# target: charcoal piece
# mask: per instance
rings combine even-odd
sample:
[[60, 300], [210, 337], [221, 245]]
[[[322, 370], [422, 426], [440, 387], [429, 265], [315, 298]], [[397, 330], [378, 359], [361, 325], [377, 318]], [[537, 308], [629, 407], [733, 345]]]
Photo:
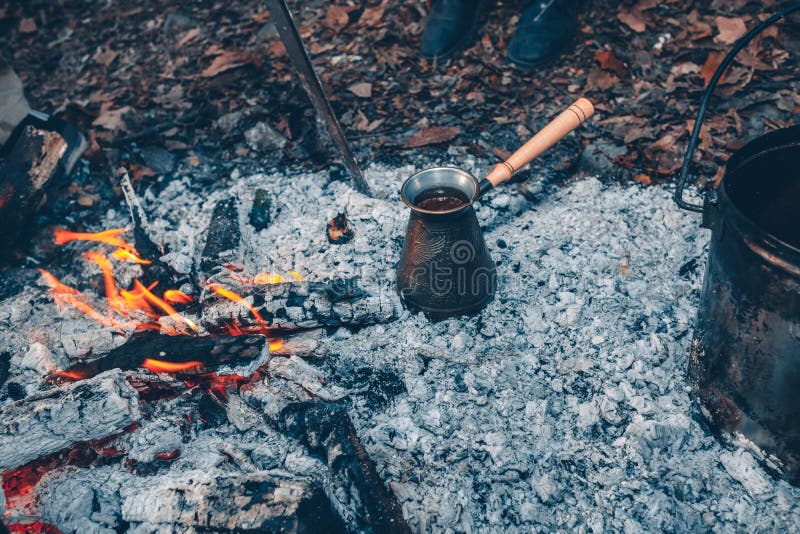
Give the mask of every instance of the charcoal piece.
[[127, 427], [141, 418], [138, 395], [120, 371], [113, 371], [90, 379], [28, 397], [0, 409], [0, 471], [14, 469], [40, 457], [64, 449], [76, 442], [98, 439], [122, 432]]
[[221, 337], [203, 336], [199, 337], [184, 335], [171, 336], [152, 331], [136, 332], [123, 344], [105, 353], [94, 355], [94, 359], [82, 360], [69, 367], [66, 371], [74, 376], [85, 377], [92, 376], [113, 368], [132, 369], [141, 365], [146, 357], [171, 362], [181, 363], [191, 361], [199, 361], [209, 366], [227, 363], [232, 364], [252, 361], [261, 355], [267, 342], [264, 336], [255, 334], [249, 335]]
[[0, 386], [1, 388], [7, 379], [9, 374], [11, 354], [7, 352], [0, 352]]
[[[248, 299], [253, 307], [270, 329], [292, 330], [345, 325], [358, 326], [392, 321], [397, 317], [400, 306], [395, 293], [383, 293], [379, 295], [371, 295], [358, 288], [354, 282], [340, 280], [329, 282], [297, 282], [240, 286], [226, 283], [226, 288]], [[209, 291], [203, 296], [196, 310], [201, 315], [199, 323], [209, 331], [215, 333], [224, 333], [231, 322], [245, 329], [256, 329], [260, 326], [258, 320], [248, 307]], [[348, 288], [344, 293], [341, 288]]]
[[230, 197], [218, 202], [213, 210], [207, 233], [206, 243], [202, 253], [200, 269], [206, 280], [226, 264], [234, 262], [238, 256], [241, 237], [238, 214], [238, 202], [236, 198]]
[[130, 212], [133, 225], [134, 243], [137, 251], [143, 259], [149, 260], [151, 264], [142, 266], [143, 274], [141, 280], [147, 287], [156, 281], [164, 287], [179, 287], [189, 281], [187, 277], [180, 275], [169, 265], [165, 263], [160, 259], [167, 251], [159, 247], [152, 241], [146, 214], [134, 190], [128, 174], [124, 167], [117, 170], [117, 177], [125, 200]]
[[358, 515], [356, 529], [360, 532], [389, 533], [411, 533], [402, 513], [401, 508], [394, 494], [386, 487], [378, 474], [376, 466], [363, 447], [344, 405], [310, 401], [290, 404], [280, 413], [277, 423], [282, 430], [297, 438], [313, 452], [324, 459], [337, 482], [349, 497], [351, 509], [356, 510]]
[[268, 227], [271, 222], [272, 199], [266, 190], [260, 188], [255, 191], [253, 203], [250, 213], [249, 219], [250, 223], [255, 229], [259, 231]]
[[335, 244], [344, 244], [352, 240], [355, 235], [354, 230], [350, 227], [348, 218], [346, 213], [340, 213], [328, 222], [327, 229], [327, 236], [330, 243]]
[[165, 174], [171, 172], [175, 166], [175, 158], [169, 151], [162, 147], [158, 146], [146, 146], [141, 151], [141, 156], [145, 166], [160, 174]]
[[210, 531], [310, 533], [315, 532], [336, 533], [345, 532], [344, 524], [321, 489], [303, 478], [284, 479], [279, 473], [262, 471], [238, 476], [211, 477], [198, 473], [161, 483], [149, 482], [142, 486], [122, 488], [122, 517], [126, 522], [148, 526], [141, 531]]

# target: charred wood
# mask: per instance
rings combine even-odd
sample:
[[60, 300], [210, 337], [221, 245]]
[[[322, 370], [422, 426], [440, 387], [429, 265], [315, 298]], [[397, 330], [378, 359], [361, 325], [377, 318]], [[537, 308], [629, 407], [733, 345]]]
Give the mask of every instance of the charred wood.
[[259, 318], [264, 321], [264, 325], [272, 329], [293, 330], [315, 328], [326, 326], [358, 326], [388, 322], [395, 319], [400, 306], [393, 294], [370, 295], [358, 287], [353, 280], [334, 280], [330, 282], [301, 282], [225, 287], [233, 292], [243, 296], [259, 317], [247, 306], [211, 292], [204, 295], [199, 306], [200, 322], [209, 332], [223, 332], [231, 322], [246, 329], [256, 329], [260, 327]]
[[199, 337], [184, 335], [171, 336], [152, 331], [136, 332], [123, 344], [105, 353], [97, 355], [92, 360], [83, 360], [70, 366], [66, 372], [82, 377], [93, 376], [105, 371], [116, 368], [125, 369], [132, 369], [141, 365], [146, 358], [152, 358], [178, 363], [197, 361], [207, 365], [232, 364], [248, 362], [257, 359], [265, 349], [268, 340], [263, 336], [258, 334], [235, 336], [203, 336]]
[[151, 264], [142, 266], [143, 274], [141, 281], [146, 285], [156, 281], [166, 287], [178, 287], [190, 281], [188, 277], [178, 274], [172, 267], [159, 259], [167, 252], [157, 246], [150, 237], [147, 216], [134, 190], [128, 174], [124, 168], [120, 168], [117, 172], [117, 178], [123, 191], [123, 195], [130, 212], [133, 225], [134, 242], [137, 251], [143, 259], [149, 260]]
[[29, 228], [29, 222], [44, 202], [48, 188], [56, 182], [62, 168], [61, 160], [68, 148], [66, 140], [56, 132], [38, 129], [29, 124], [24, 129], [9, 153], [4, 166], [0, 171], [0, 244], [3, 248], [19, 245]]
[[345, 407], [339, 404], [310, 401], [291, 404], [281, 412], [277, 423], [282, 430], [296, 437], [312, 451], [326, 459], [328, 467], [348, 496], [353, 510], [358, 510], [358, 530], [379, 533], [410, 533], [410, 529], [404, 519], [401, 508], [394, 494], [386, 487], [378, 474], [376, 466], [363, 447]]
[[113, 371], [94, 378], [28, 397], [0, 409], [0, 471], [16, 468], [42, 456], [59, 451], [76, 442], [92, 440], [119, 433], [131, 424], [140, 420], [139, 400], [136, 392], [120, 371]]
[[166, 484], [146, 487], [126, 496], [122, 506], [122, 518], [128, 522], [141, 524], [156, 531], [158, 526], [208, 529], [217, 532], [279, 532], [296, 533], [319, 532], [346, 532], [343, 523], [320, 488], [303, 479], [287, 479], [274, 472], [257, 472], [250, 474], [213, 479], [192, 476]]
[[205, 281], [226, 264], [234, 262], [238, 256], [239, 245], [241, 240], [241, 232], [239, 224], [238, 203], [235, 197], [230, 197], [218, 202], [214, 207], [207, 232], [206, 243], [202, 253], [200, 269]]

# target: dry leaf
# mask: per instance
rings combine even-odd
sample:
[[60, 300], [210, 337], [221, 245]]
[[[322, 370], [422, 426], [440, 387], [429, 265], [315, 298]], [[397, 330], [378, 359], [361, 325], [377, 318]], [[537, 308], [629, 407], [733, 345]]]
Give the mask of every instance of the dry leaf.
[[595, 58], [599, 63], [602, 69], [612, 71], [622, 76], [625, 72], [625, 64], [617, 58], [611, 50], [604, 50], [599, 52], [595, 56]]
[[651, 185], [652, 181], [650, 176], [647, 174], [638, 174], [634, 175], [633, 180], [643, 185]]
[[609, 89], [618, 83], [621, 80], [615, 75], [600, 69], [594, 69], [587, 77], [587, 85], [586, 83], [587, 90], [595, 89], [599, 89], [604, 91]]
[[176, 47], [180, 48], [200, 35], [200, 28], [192, 28], [185, 33], [181, 39], [177, 42]]
[[340, 31], [349, 23], [349, 10], [347, 7], [334, 4], [331, 4], [328, 9], [325, 19], [323, 21], [323, 25], [333, 30], [338, 33]]
[[406, 142], [405, 147], [412, 148], [451, 141], [461, 133], [461, 128], [454, 126], [440, 126], [436, 127], [430, 127], [421, 129]]
[[253, 17], [253, 21], [257, 23], [263, 23], [269, 20], [270, 18], [270, 14], [269, 10], [265, 10], [254, 15]]
[[32, 18], [23, 18], [20, 22], [19, 27], [19, 31], [24, 34], [33, 33], [37, 31], [37, 26], [35, 20]]
[[635, 32], [640, 33], [645, 32], [647, 25], [647, 21], [642, 12], [636, 9], [629, 10], [622, 6], [618, 11], [617, 18]]
[[366, 27], [371, 27], [377, 25], [381, 21], [384, 14], [385, 9], [385, 5], [381, 3], [381, 5], [365, 9], [362, 14], [359, 20], [359, 25]]
[[701, 73], [701, 67], [695, 63], [689, 62], [683, 62], [672, 66], [671, 74], [678, 76], [684, 76], [682, 75]]
[[92, 125], [101, 127], [111, 131], [124, 130], [126, 127], [123, 115], [131, 111], [131, 106], [125, 106], [115, 109], [110, 109], [112, 102], [105, 102], [101, 107], [99, 115], [92, 123]]
[[106, 67], [107, 67], [115, 60], [119, 53], [115, 51], [108, 48], [104, 48], [98, 47], [94, 55], [93, 56], [93, 60], [97, 63]]
[[230, 51], [226, 51], [219, 55], [218, 55], [208, 67], [202, 71], [201, 76], [204, 77], [213, 77], [221, 73], [241, 66], [245, 64], [249, 61], [249, 55], [240, 52]]
[[[710, 51], [706, 61], [703, 66], [700, 73], [704, 81], [705, 85], [708, 85], [716, 70], [722, 62], [724, 55], [722, 52], [718, 52]], [[724, 81], [728, 73], [724, 73], [720, 81]]]
[[100, 200], [100, 194], [82, 194], [78, 196], [77, 202], [80, 206], [87, 207], [91, 207]]
[[746, 26], [742, 18], [736, 17], [732, 18], [717, 16], [715, 20], [719, 34], [715, 37], [713, 41], [728, 44], [732, 44], [745, 34], [747, 30]]
[[348, 90], [357, 96], [363, 98], [370, 98], [372, 95], [372, 84], [368, 82], [363, 82], [359, 83], [356, 83], [349, 86]]

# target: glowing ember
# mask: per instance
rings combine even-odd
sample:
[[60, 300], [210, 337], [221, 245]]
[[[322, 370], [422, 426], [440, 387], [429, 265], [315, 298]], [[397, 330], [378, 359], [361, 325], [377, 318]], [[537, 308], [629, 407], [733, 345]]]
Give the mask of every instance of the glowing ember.
[[84, 379], [88, 377], [88, 375], [80, 372], [73, 371], [69, 371], [57, 370], [53, 374], [58, 377], [72, 380], [76, 381]]
[[269, 343], [269, 348], [270, 352], [273, 352], [279, 350], [283, 347], [283, 340], [279, 339], [275, 339], [277, 340], [270, 340]]
[[[256, 285], [265, 284], [274, 284], [287, 282], [291, 282], [292, 280], [280, 274], [268, 272], [264, 272], [259, 274], [252, 278], [249, 282]], [[294, 271], [287, 271], [287, 274], [297, 281], [302, 281], [303, 277], [298, 273]]]
[[271, 273], [260, 273], [253, 278], [253, 284], [275, 284], [283, 282], [283, 277], [279, 274]]
[[179, 363], [177, 362], [170, 362], [147, 358], [140, 366], [154, 373], [176, 373], [199, 370], [203, 367], [203, 363], [198, 361], [191, 361]]

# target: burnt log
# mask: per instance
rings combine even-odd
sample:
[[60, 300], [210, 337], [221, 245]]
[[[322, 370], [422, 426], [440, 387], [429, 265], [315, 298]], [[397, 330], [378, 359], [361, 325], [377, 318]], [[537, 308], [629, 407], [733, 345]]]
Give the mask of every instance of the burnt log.
[[18, 246], [30, 228], [29, 222], [38, 211], [46, 199], [46, 192], [63, 172], [62, 158], [68, 150], [68, 143], [58, 132], [38, 129], [31, 125], [26, 125], [22, 130], [0, 171], [0, 231], [0, 244], [2, 248]]
[[120, 433], [127, 427], [140, 419], [139, 399], [136, 392], [120, 371], [113, 371], [90, 379], [27, 397], [0, 409], [0, 471], [14, 469], [40, 457], [63, 449], [76, 442], [93, 440]]
[[233, 301], [213, 291], [204, 294], [199, 305], [200, 324], [210, 332], [223, 332], [232, 324], [247, 329], [257, 329], [262, 326], [276, 330], [298, 330], [330, 326], [359, 326], [393, 321], [401, 308], [397, 298], [394, 294], [382, 293], [378, 295], [370, 295], [358, 287], [353, 280], [340, 279], [327, 282], [299, 282], [237, 286], [225, 285], [226, 289], [244, 297], [247, 304]]
[[312, 451], [325, 459], [332, 475], [346, 494], [353, 510], [358, 510], [357, 530], [361, 532], [403, 534], [412, 532], [402, 514], [402, 509], [394, 494], [384, 485], [371, 458], [363, 447], [345, 407], [339, 404], [310, 401], [288, 405], [280, 414], [277, 423], [281, 430], [297, 438]]
[[[344, 404], [336, 402], [322, 402], [306, 387], [313, 379], [325, 387], [319, 377], [305, 369], [306, 365], [296, 359], [275, 358], [239, 389], [241, 403], [260, 414], [270, 426], [295, 438], [327, 463], [331, 476], [335, 498], [344, 507], [341, 511], [350, 528], [358, 532], [391, 533], [410, 533], [396, 497], [383, 483], [375, 465], [362, 445]], [[254, 425], [253, 416], [241, 405], [230, 407], [229, 416], [237, 427], [248, 428]], [[295, 368], [289, 372], [287, 366]]]
[[165, 335], [154, 331], [135, 332], [125, 343], [104, 353], [94, 355], [92, 359], [83, 359], [68, 367], [67, 373], [77, 378], [89, 377], [114, 368], [131, 369], [141, 366], [145, 359], [150, 358], [176, 363], [184, 363], [196, 360], [206, 365], [235, 364], [249, 362], [261, 356], [267, 344], [267, 338], [257, 334], [225, 337], [180, 335], [174, 336]]
[[287, 479], [274, 472], [257, 472], [244, 475], [212, 478], [197, 473], [163, 484], [148, 483], [145, 487], [129, 488], [123, 488], [122, 517], [126, 522], [142, 525], [142, 530], [162, 531], [157, 527], [165, 527], [170, 531], [176, 526], [186, 529], [208, 529], [215, 532], [281, 532], [296, 533], [327, 532], [334, 533], [345, 532], [344, 524], [321, 489], [308, 481], [298, 478]]

